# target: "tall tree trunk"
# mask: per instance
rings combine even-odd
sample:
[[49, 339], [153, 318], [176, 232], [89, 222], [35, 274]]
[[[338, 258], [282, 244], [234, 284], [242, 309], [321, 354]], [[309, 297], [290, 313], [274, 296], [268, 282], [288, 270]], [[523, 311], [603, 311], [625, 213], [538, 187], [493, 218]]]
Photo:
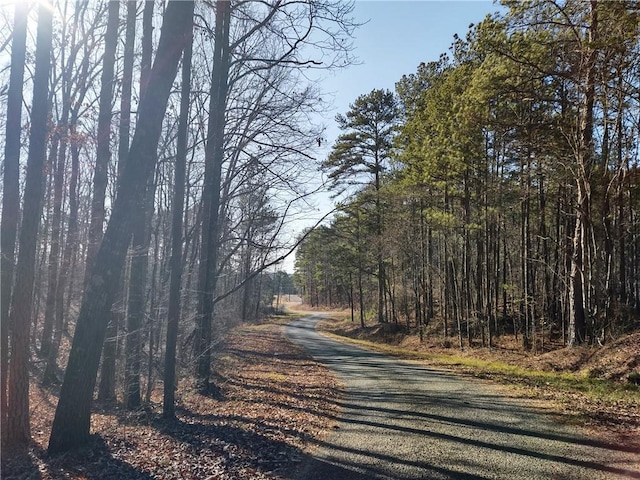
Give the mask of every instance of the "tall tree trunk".
[[385, 278], [385, 268], [384, 261], [382, 232], [383, 228], [382, 209], [381, 205], [380, 192], [381, 185], [380, 179], [381, 168], [377, 150], [375, 153], [375, 181], [374, 186], [375, 190], [376, 226], [376, 233], [378, 245], [377, 252], [378, 301], [377, 312], [379, 323], [385, 323], [389, 320], [386, 317], [384, 310]]
[[175, 391], [177, 386], [176, 375], [176, 362], [177, 344], [181, 306], [180, 298], [183, 268], [182, 254], [183, 238], [182, 234], [185, 197], [186, 163], [188, 139], [188, 128], [190, 97], [191, 69], [193, 30], [191, 29], [185, 45], [182, 62], [182, 85], [179, 120], [172, 206], [172, 218], [169, 298], [165, 356], [164, 387], [163, 396], [163, 416], [170, 419], [175, 417]]
[[28, 2], [16, 2], [15, 5], [9, 85], [6, 108], [6, 129], [4, 159], [2, 213], [0, 229], [0, 354], [1, 369], [0, 374], [1, 389], [0, 398], [0, 413], [1, 419], [0, 428], [3, 444], [6, 436], [8, 358], [9, 360], [9, 309], [14, 270], [15, 250], [19, 212], [19, 177], [22, 100], [25, 61], [28, 11]]
[[118, 151], [118, 178], [122, 173], [129, 149], [131, 125], [131, 102], [133, 78], [133, 72], [134, 62], [137, 1], [127, 1], [125, 38], [123, 62], [122, 85], [120, 108], [119, 140]]
[[353, 273], [349, 272], [349, 302], [351, 321], [353, 324], [355, 315], [354, 308], [354, 292], [352, 274]]
[[141, 387], [140, 382], [142, 346], [143, 342], [142, 331], [144, 323], [146, 304], [145, 300], [147, 288], [151, 222], [153, 214], [153, 208], [155, 192], [155, 184], [151, 184], [146, 187], [145, 197], [141, 205], [137, 206], [137, 211], [136, 215], [137, 221], [133, 232], [131, 270], [129, 281], [129, 285], [127, 317], [127, 332], [125, 348], [125, 403], [127, 408], [131, 410], [139, 408], [141, 404]]
[[105, 37], [105, 49], [102, 68], [97, 133], [97, 146], [95, 166], [93, 180], [93, 195], [91, 203], [91, 214], [85, 276], [85, 284], [90, 276], [95, 256], [102, 238], [105, 218], [105, 203], [108, 178], [108, 166], [111, 156], [110, 145], [115, 56], [118, 39], [119, 11], [119, 1], [111, 0], [108, 5], [107, 27]]
[[[68, 280], [71, 267], [71, 261], [76, 242], [77, 242], [78, 214], [77, 188], [79, 169], [79, 156], [77, 147], [72, 145], [71, 150], [72, 172], [69, 184], [70, 207], [66, 241], [61, 263], [60, 274], [57, 284], [55, 307], [55, 322], [54, 337], [47, 361], [47, 365], [45, 369], [44, 378], [48, 379], [52, 381], [57, 381], [57, 364], [58, 354], [64, 328], [64, 321], [65, 309], [64, 294]], [[74, 133], [76, 127], [71, 127], [70, 132]]]
[[[54, 180], [54, 198], [51, 241], [50, 245], [49, 258], [48, 282], [44, 323], [45, 327], [50, 326], [48, 331], [45, 335], [43, 327], [43, 334], [40, 355], [49, 359], [53, 346], [53, 328], [58, 328], [55, 321], [56, 311], [57, 290], [60, 256], [61, 230], [61, 216], [64, 176], [66, 165], [67, 139], [66, 128], [67, 118], [63, 118], [63, 124], [59, 127], [66, 131], [55, 133], [61, 136], [57, 163]], [[49, 369], [43, 377], [43, 384], [46, 385], [56, 381], [55, 372]]]
[[580, 126], [577, 157], [577, 173], [576, 180], [577, 186], [576, 221], [573, 238], [573, 247], [569, 288], [569, 335], [568, 342], [569, 346], [579, 345], [586, 340], [587, 323], [586, 314], [586, 277], [585, 272], [588, 251], [591, 193], [591, 186], [590, 182], [593, 153], [593, 133], [596, 69], [596, 45], [598, 34], [597, 0], [590, 0], [590, 23], [587, 43], [583, 54], [584, 70], [582, 104], [580, 110]]
[[[61, 274], [59, 285], [62, 290], [60, 295], [64, 295], [65, 289], [68, 290], [64, 307], [64, 313], [67, 318], [70, 310], [70, 303], [73, 291], [73, 278], [75, 277], [68, 274], [74, 270], [73, 266], [77, 262], [78, 248], [77, 246], [79, 233], [78, 223], [79, 209], [78, 183], [79, 179], [80, 161], [80, 153], [78, 144], [72, 141], [71, 148], [71, 176], [69, 184], [69, 215], [67, 237], [63, 258]], [[70, 129], [72, 136], [75, 136], [76, 129], [76, 125], [72, 124]], [[66, 331], [68, 318], [64, 319], [64, 328]]]
[[[77, 48], [72, 48], [68, 59], [61, 58], [63, 70], [62, 80], [63, 110], [56, 135], [60, 140], [59, 158], [54, 183], [54, 216], [50, 268], [56, 263], [62, 241], [61, 222], [61, 208], [64, 201], [63, 196], [64, 176], [66, 172], [67, 150], [71, 148], [72, 171], [68, 186], [70, 210], [66, 242], [60, 263], [60, 275], [50, 275], [46, 315], [51, 315], [52, 319], [45, 318], [45, 327], [50, 320], [53, 329], [53, 337], [47, 349], [45, 342], [50, 337], [43, 334], [42, 350], [47, 351], [47, 362], [43, 376], [43, 385], [59, 382], [57, 360], [64, 327], [64, 293], [69, 275], [72, 254], [77, 238], [77, 221], [78, 207], [76, 195], [77, 189], [79, 162], [76, 141], [76, 127], [78, 119], [78, 111], [82, 104], [88, 90], [88, 57], [84, 60], [79, 68], [75, 64], [81, 48], [78, 44]], [[78, 26], [82, 20], [85, 9], [81, 8], [74, 16], [70, 32], [70, 45], [77, 45], [77, 37], [80, 32]], [[74, 85], [77, 89], [73, 95]], [[64, 30], [62, 36], [67, 35]]]
[[[44, 182], [45, 182], [43, 203], [41, 208], [42, 214], [42, 222], [39, 226], [39, 232], [36, 250], [38, 260], [35, 272], [35, 283], [33, 297], [34, 309], [32, 313], [31, 344], [36, 346], [37, 342], [37, 335], [40, 330], [48, 333], [48, 338], [50, 339], [53, 327], [50, 316], [47, 323], [43, 322], [42, 330], [38, 328], [42, 300], [44, 296], [43, 291], [47, 269], [48, 251], [47, 246], [51, 240], [52, 215], [53, 205], [53, 189], [55, 168], [57, 161], [60, 139], [55, 132], [55, 128], [52, 122], [48, 121], [49, 150], [44, 171]], [[46, 333], [43, 336], [47, 337]]]
[[[129, 149], [130, 137], [131, 96], [133, 75], [137, 4], [136, 0], [127, 2], [125, 39], [123, 65], [121, 97], [117, 173], [118, 178], [121, 176]], [[118, 331], [123, 322], [126, 309], [124, 304], [125, 300], [124, 288], [125, 282], [124, 275], [118, 285], [120, 286], [112, 312], [112, 317], [109, 323], [105, 341], [103, 348], [102, 362], [98, 392], [98, 401], [108, 403], [116, 400], [116, 370]]]
[[210, 93], [209, 118], [205, 156], [205, 182], [202, 195], [203, 207], [203, 220], [200, 263], [198, 279], [199, 287], [199, 296], [197, 318], [197, 336], [196, 353], [198, 360], [196, 375], [199, 390], [204, 393], [208, 393], [211, 367], [211, 348], [214, 311], [214, 299], [217, 275], [217, 261], [219, 245], [219, 230], [218, 226], [220, 203], [221, 175], [224, 151], [225, 110], [227, 98], [230, 55], [229, 48], [229, 28], [231, 9], [230, 1], [216, 0], [216, 15], [215, 38], [212, 80]]
[[168, 99], [184, 44], [192, 27], [193, 11], [193, 2], [173, 0], [167, 4], [155, 63], [149, 78], [147, 94], [140, 102], [138, 126], [135, 133], [105, 235], [96, 256], [94, 273], [90, 276], [82, 303], [59, 401], [56, 411], [49, 443], [49, 453], [64, 451], [85, 444], [89, 437], [90, 410], [100, 356], [100, 352], [110, 315], [110, 309], [117, 290], [117, 282], [120, 277], [135, 220], [134, 209], [143, 199], [144, 187], [150, 179], [154, 171], [157, 149]]
[[[61, 221], [64, 177], [66, 165], [66, 153], [67, 149], [66, 126], [68, 119], [68, 110], [63, 115], [61, 123], [53, 134], [57, 137], [55, 141], [58, 145], [56, 160], [52, 161], [54, 176], [53, 213], [52, 213], [50, 245], [48, 261], [48, 274], [47, 289], [40, 357], [47, 358], [50, 352], [53, 334], [56, 296], [59, 269], [61, 234]], [[42, 379], [46, 383], [53, 379], [45, 377]], [[67, 105], [63, 108], [68, 109]]]
[[153, 0], [146, 0], [144, 6], [143, 12], [141, 50], [142, 49], [140, 69], [140, 99], [142, 99], [146, 93], [148, 81], [150, 73], [152, 60], [153, 40], [153, 16], [155, 1]]
[[37, 240], [37, 236], [42, 207], [43, 187], [43, 170], [46, 157], [48, 107], [48, 88], [53, 31], [53, 12], [49, 6], [41, 3], [38, 12], [38, 26], [30, 133], [22, 219], [16, 274], [16, 281], [12, 297], [9, 321], [11, 328], [11, 356], [8, 375], [8, 399], [7, 442], [20, 448], [25, 448], [30, 440], [29, 405], [29, 333], [31, 322]]

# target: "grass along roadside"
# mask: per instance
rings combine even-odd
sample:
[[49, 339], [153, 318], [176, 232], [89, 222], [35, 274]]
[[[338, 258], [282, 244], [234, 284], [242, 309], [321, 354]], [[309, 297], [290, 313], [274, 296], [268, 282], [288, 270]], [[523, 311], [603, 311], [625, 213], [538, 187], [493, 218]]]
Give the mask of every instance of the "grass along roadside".
[[572, 391], [576, 391], [591, 395], [595, 398], [600, 399], [640, 401], [640, 389], [637, 385], [623, 384], [617, 382], [592, 378], [585, 373], [555, 372], [527, 369], [519, 366], [496, 361], [490, 361], [477, 358], [459, 356], [454, 353], [448, 354], [419, 352], [406, 349], [401, 347], [365, 340], [352, 338], [321, 329], [323, 334], [383, 353], [404, 359], [420, 361], [428, 365], [454, 368], [459, 371], [487, 376], [496, 375], [501, 376], [508, 380], [518, 380], [528, 385], [543, 385]]
[[[640, 447], [640, 387], [634, 384], [592, 377], [589, 371], [573, 372], [546, 371], [529, 367], [524, 356], [510, 356], [508, 361], [503, 361], [498, 358], [480, 358], [474, 356], [473, 349], [466, 349], [463, 356], [452, 348], [443, 352], [441, 348], [419, 350], [399, 345], [397, 339], [384, 343], [385, 337], [364, 334], [361, 329], [349, 330], [344, 328], [345, 322], [337, 318], [327, 318], [319, 324], [318, 329], [325, 335], [356, 345], [405, 360], [415, 361], [425, 365], [496, 382], [505, 387], [512, 396], [543, 401], [552, 406], [566, 421], [591, 428], [604, 435], [617, 436], [619, 441], [632, 442]], [[360, 338], [353, 338], [356, 330]]]

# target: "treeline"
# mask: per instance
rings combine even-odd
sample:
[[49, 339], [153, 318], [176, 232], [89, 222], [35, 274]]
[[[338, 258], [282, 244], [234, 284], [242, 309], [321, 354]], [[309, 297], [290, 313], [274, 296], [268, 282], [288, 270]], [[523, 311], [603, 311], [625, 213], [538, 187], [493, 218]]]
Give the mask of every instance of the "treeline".
[[310, 304], [350, 306], [353, 320], [403, 323], [423, 334], [427, 325], [465, 345], [491, 345], [496, 335], [515, 334], [525, 348], [540, 351], [549, 340], [564, 344], [601, 343], [639, 326], [640, 288], [640, 199], [638, 195], [640, 118], [640, 6], [637, 2], [564, 1], [504, 1], [505, 10], [471, 27], [465, 38], [455, 37], [449, 53], [397, 81], [395, 94], [379, 90], [360, 96], [337, 121], [342, 132], [323, 166], [339, 195], [346, 191], [340, 212], [329, 225], [311, 232], [297, 253], [296, 280]]
[[51, 2], [15, 1], [14, 11], [2, 10], [1, 56], [11, 67], [1, 71], [0, 143], [3, 147], [1, 348], [2, 360], [2, 445], [24, 449], [29, 443], [29, 383], [34, 371], [44, 386], [62, 384], [49, 446], [51, 453], [86, 443], [94, 394], [100, 402], [120, 401], [131, 410], [148, 402], [158, 379], [164, 382], [163, 415], [174, 417], [177, 379], [192, 374], [201, 393], [215, 393], [210, 363], [225, 329], [239, 321], [253, 321], [271, 307], [275, 294], [291, 290], [288, 274], [272, 272], [294, 246], [288, 239], [291, 221], [305, 212], [311, 168], [322, 127], [309, 122], [310, 115], [325, 108], [308, 69], [336, 69], [350, 64], [353, 4], [329, 0], [232, 2], [58, 0]]

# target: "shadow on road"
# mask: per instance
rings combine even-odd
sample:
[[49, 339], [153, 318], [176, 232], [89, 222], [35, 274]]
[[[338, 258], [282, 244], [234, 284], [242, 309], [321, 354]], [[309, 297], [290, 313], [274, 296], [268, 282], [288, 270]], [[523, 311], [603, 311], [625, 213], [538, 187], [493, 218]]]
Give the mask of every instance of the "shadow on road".
[[287, 326], [287, 335], [340, 375], [347, 387], [346, 397], [341, 405], [343, 411], [338, 430], [328, 440], [318, 442], [318, 453], [305, 461], [304, 467], [297, 478], [308, 480], [319, 479], [414, 478], [453, 479], [514, 478], [525, 479], [640, 478], [640, 454], [630, 447], [598, 441], [578, 435], [549, 417], [504, 398], [487, 386], [463, 377], [396, 360], [379, 353], [341, 343], [318, 334], [314, 329], [319, 317], [311, 316]]

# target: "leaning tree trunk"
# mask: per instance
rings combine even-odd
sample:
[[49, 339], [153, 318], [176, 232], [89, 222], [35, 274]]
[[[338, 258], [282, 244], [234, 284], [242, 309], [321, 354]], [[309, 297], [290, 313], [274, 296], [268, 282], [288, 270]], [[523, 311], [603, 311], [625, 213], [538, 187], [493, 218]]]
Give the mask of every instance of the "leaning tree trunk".
[[33, 84], [33, 98], [30, 135], [18, 258], [16, 269], [16, 283], [13, 291], [9, 321], [11, 328], [11, 356], [8, 375], [8, 400], [7, 439], [8, 443], [25, 449], [30, 440], [29, 405], [29, 332], [31, 323], [37, 237], [42, 207], [43, 188], [43, 170], [46, 156], [48, 104], [48, 87], [53, 31], [53, 14], [49, 6], [43, 3], [39, 6], [35, 72]]
[[[126, 24], [121, 94], [117, 176], [121, 176], [128, 153], [130, 140], [130, 126], [132, 85], [134, 61], [135, 33], [137, 6], [137, 1], [127, 1]], [[119, 283], [120, 287], [112, 311], [112, 316], [108, 326], [107, 335], [103, 349], [102, 364], [100, 374], [100, 381], [98, 389], [98, 401], [108, 403], [116, 400], [116, 365], [118, 334], [119, 329], [123, 322], [124, 314], [124, 279], [124, 275]]]
[[193, 2], [172, 0], [167, 5], [155, 62], [149, 77], [146, 94], [140, 101], [138, 123], [104, 238], [97, 253], [93, 272], [89, 277], [78, 320], [67, 367], [54, 420], [48, 449], [50, 453], [65, 451], [85, 444], [89, 438], [90, 412], [102, 345], [110, 315], [110, 308], [116, 293], [135, 219], [134, 208], [142, 202], [144, 189], [154, 171], [157, 149], [168, 99], [184, 44], [192, 26]]

